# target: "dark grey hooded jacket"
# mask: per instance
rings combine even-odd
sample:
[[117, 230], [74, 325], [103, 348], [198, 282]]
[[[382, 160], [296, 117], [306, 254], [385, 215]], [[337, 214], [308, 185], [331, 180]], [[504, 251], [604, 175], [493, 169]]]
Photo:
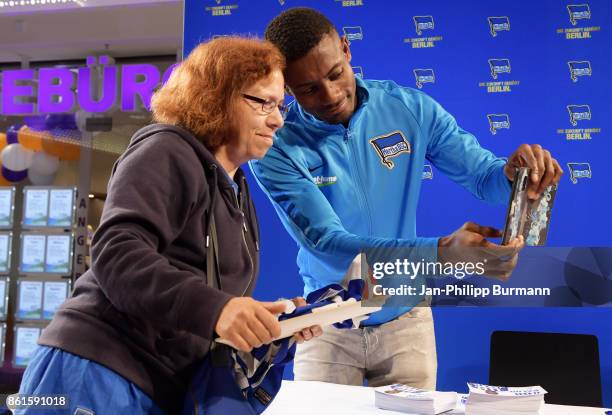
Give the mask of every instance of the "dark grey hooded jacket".
[[[156, 124], [145, 127], [135, 134], [128, 148], [114, 166], [100, 225], [93, 238], [91, 269], [77, 280], [72, 296], [62, 306], [39, 340], [39, 344], [56, 347], [104, 365], [136, 384], [169, 414], [177, 413], [181, 407], [192, 372], [208, 350], [220, 312], [232, 296], [249, 296], [253, 290], [258, 272], [258, 224], [243, 172], [239, 169], [233, 179], [240, 187], [239, 197], [235, 194], [229, 179], [213, 156], [199, 140], [186, 130], [173, 126]], [[209, 233], [211, 209], [214, 213], [218, 238], [221, 291], [206, 285], [206, 240]]]

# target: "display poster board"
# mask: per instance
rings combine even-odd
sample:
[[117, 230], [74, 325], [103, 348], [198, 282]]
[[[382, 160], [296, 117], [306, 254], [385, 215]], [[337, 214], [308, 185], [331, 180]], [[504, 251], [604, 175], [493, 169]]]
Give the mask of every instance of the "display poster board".
[[47, 226], [54, 227], [68, 228], [72, 227], [73, 219], [75, 208], [75, 191], [71, 188], [64, 188], [60, 189], [51, 189], [49, 199], [49, 213]]
[[64, 234], [60, 235], [47, 235], [46, 241], [45, 267], [44, 272], [49, 273], [65, 275], [69, 274], [71, 270], [72, 256], [72, 235], [68, 234]]
[[45, 281], [43, 293], [43, 314], [42, 318], [45, 320], [51, 320], [55, 314], [60, 305], [65, 301], [68, 296], [69, 290], [69, 281]]
[[73, 225], [75, 210], [76, 208], [75, 203], [76, 189], [71, 187], [48, 187], [28, 186], [24, 188], [24, 201], [22, 225], [25, 228], [38, 228], [42, 227], [65, 228], [71, 228]]
[[22, 234], [21, 239], [21, 259], [19, 269], [22, 274], [41, 273], [45, 271], [45, 259], [46, 235], [42, 234]]
[[43, 287], [44, 283], [43, 281], [36, 281], [21, 279], [17, 283], [17, 301], [15, 314], [17, 319], [24, 320], [40, 320], [42, 316]]
[[13, 366], [18, 367], [25, 367], [30, 361], [37, 347], [37, 341], [41, 332], [41, 328], [21, 325], [15, 325]]
[[0, 187], [0, 228], [12, 228], [13, 226], [14, 198], [15, 192], [15, 187]]
[[22, 226], [27, 227], [43, 227], [47, 226], [48, 214], [48, 210], [49, 192], [48, 188], [26, 188], [24, 190], [24, 210], [22, 222]]
[[8, 295], [9, 281], [8, 277], [0, 277], [0, 320], [5, 320], [7, 315]]
[[5, 346], [6, 340], [6, 323], [0, 323], [0, 364], [1, 366], [4, 362]]
[[12, 232], [0, 232], [0, 274], [8, 274], [10, 270], [11, 249], [12, 237]]
[[23, 233], [21, 237], [21, 258], [19, 266], [19, 270], [21, 274], [41, 274], [64, 275], [70, 275], [72, 271], [73, 247], [73, 234], [69, 233], [57, 234]]

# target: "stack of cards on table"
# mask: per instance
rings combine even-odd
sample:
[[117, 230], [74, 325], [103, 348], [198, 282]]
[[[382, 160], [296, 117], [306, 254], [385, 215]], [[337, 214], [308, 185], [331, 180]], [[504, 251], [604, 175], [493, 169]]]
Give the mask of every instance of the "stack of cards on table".
[[547, 392], [541, 386], [519, 387], [513, 387], [493, 386], [474, 383], [468, 383], [469, 389], [469, 393], [466, 405], [466, 415], [524, 415], [539, 414], [544, 404], [544, 396]]
[[375, 406], [381, 409], [391, 410], [413, 414], [434, 415], [454, 409], [457, 401], [457, 393], [453, 392], [445, 392], [429, 391], [408, 386], [401, 384], [395, 384], [387, 386], [379, 387], [375, 388]]

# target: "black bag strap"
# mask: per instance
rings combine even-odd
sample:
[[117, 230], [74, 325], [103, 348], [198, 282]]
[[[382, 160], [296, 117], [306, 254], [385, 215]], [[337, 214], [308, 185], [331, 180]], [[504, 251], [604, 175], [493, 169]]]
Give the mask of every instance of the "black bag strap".
[[[210, 232], [207, 250], [207, 285], [214, 288], [221, 289], [221, 283], [218, 268], [218, 247], [216, 227], [214, 216], [211, 211], [210, 220]], [[232, 360], [230, 356], [230, 349], [227, 345], [219, 343], [212, 343], [210, 349], [211, 363], [213, 367], [225, 367], [230, 368], [232, 365]]]
[[216, 227], [214, 216], [211, 206], [210, 221], [210, 230], [209, 239], [207, 242], [207, 253], [206, 257], [207, 267], [207, 285], [214, 288], [221, 289], [221, 284], [218, 266], [218, 247]]

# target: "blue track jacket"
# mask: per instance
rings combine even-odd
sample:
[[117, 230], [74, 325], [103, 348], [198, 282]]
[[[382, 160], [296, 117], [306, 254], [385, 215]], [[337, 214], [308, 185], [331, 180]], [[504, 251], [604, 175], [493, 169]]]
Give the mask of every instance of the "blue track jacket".
[[[346, 128], [340, 124], [328, 124], [305, 112], [296, 102], [291, 105], [285, 120], [285, 126], [277, 132], [275, 143], [262, 160], [251, 163], [251, 168], [259, 184], [272, 202], [285, 227], [299, 245], [297, 264], [305, 285], [305, 295], [323, 286], [341, 281], [354, 257], [359, 253], [368, 249], [407, 247], [412, 254], [427, 261], [436, 261], [438, 238], [418, 237], [416, 231], [416, 213], [425, 159], [478, 198], [495, 203], [507, 203], [512, 186], [502, 171], [506, 161], [481, 148], [475, 137], [459, 127], [454, 118], [429, 96], [417, 90], [399, 86], [391, 81], [363, 80], [357, 77], [358, 107]], [[389, 321], [408, 311], [410, 307], [386, 308], [372, 315], [363, 325], [375, 325]]]

